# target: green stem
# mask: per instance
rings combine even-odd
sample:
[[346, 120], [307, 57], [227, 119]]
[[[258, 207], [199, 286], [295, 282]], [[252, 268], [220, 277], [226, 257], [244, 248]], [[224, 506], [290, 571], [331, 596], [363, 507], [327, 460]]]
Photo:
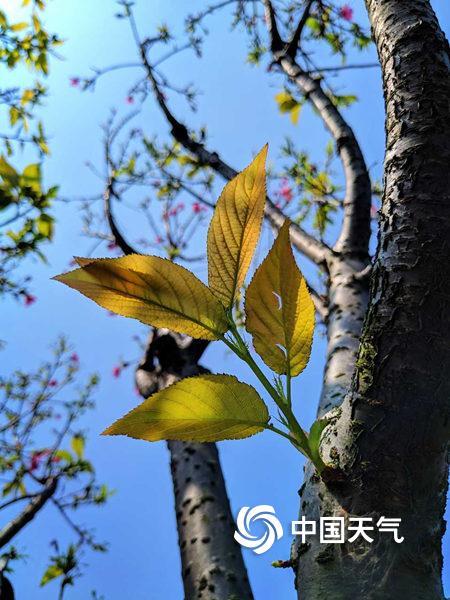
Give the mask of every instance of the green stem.
[[292, 406], [291, 393], [291, 376], [290, 371], [286, 376], [286, 393], [287, 401], [290, 407]]
[[[275, 402], [286, 418], [290, 428], [297, 442], [297, 446], [301, 447], [302, 451], [309, 457], [309, 446], [307, 436], [299, 424], [292, 410], [290, 402], [286, 403], [285, 399], [280, 395], [264, 374], [251, 355], [245, 342], [239, 333], [236, 324], [230, 318], [230, 328], [235, 341], [233, 342], [224, 337], [222, 338], [226, 345], [231, 349], [243, 360], [248, 364], [266, 390]], [[289, 439], [293, 438], [287, 434], [282, 434]], [[290, 395], [290, 377], [289, 379], [289, 397]]]

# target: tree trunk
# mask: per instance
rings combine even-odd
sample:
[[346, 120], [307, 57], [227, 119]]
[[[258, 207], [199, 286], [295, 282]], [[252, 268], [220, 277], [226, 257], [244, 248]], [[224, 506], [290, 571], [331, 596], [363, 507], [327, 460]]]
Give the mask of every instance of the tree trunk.
[[373, 543], [319, 544], [316, 537], [298, 548], [297, 586], [300, 599], [443, 599], [441, 582], [443, 518], [447, 485], [447, 448], [449, 432], [450, 364], [450, 195], [450, 50], [428, 0], [366, 0], [383, 73], [386, 114], [387, 145], [385, 161], [385, 186], [376, 259], [372, 275], [370, 298], [352, 384], [342, 406], [334, 411], [334, 418], [322, 444], [323, 457], [341, 472], [341, 480], [325, 485], [310, 473], [302, 494], [302, 508], [307, 517], [317, 519], [321, 516], [373, 517], [375, 524], [380, 516], [402, 518], [400, 532], [404, 543], [396, 544], [391, 534], [372, 532]]
[[[234, 524], [216, 445], [169, 441], [168, 446], [171, 458], [171, 469], [175, 498], [175, 507], [182, 566], [182, 576], [186, 600], [252, 600], [253, 596], [247, 574], [240, 547], [234, 540]], [[144, 358], [136, 372], [136, 382], [141, 395], [145, 397], [183, 378], [207, 371], [196, 363], [204, 348], [204, 342], [191, 340], [165, 330], [157, 330], [152, 336]]]

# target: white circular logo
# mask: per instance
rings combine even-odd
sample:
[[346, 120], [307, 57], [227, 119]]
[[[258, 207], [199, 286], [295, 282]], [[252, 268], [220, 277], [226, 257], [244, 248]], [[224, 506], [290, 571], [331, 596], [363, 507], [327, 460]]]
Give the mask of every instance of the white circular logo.
[[[256, 554], [262, 554], [271, 548], [273, 544], [283, 536], [283, 529], [281, 524], [275, 514], [274, 508], [269, 505], [259, 505], [252, 508], [248, 507], [242, 507], [239, 512], [237, 518], [237, 530], [234, 534], [234, 538], [238, 543], [247, 548], [253, 549]], [[267, 530], [259, 537], [251, 534], [250, 529], [253, 521], [262, 520]]]

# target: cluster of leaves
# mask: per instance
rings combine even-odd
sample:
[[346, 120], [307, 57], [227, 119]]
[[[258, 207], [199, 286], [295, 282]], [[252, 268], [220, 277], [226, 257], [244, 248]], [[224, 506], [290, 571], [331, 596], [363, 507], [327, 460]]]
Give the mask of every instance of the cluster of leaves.
[[[20, 259], [29, 253], [39, 252], [39, 245], [51, 239], [52, 219], [48, 211], [51, 201], [56, 195], [56, 188], [43, 192], [40, 165], [32, 164], [20, 169], [11, 165], [11, 157], [27, 145], [35, 149], [41, 157], [49, 153], [47, 141], [42, 122], [38, 121], [32, 132], [31, 123], [35, 117], [35, 108], [40, 105], [47, 92], [41, 80], [48, 74], [49, 57], [61, 43], [59, 37], [45, 30], [41, 14], [45, 7], [45, 0], [24, 0], [23, 5], [29, 12], [25, 21], [11, 23], [5, 11], [0, 10], [0, 64], [7, 72], [22, 66], [30, 69], [38, 76], [35, 82], [22, 88], [16, 87], [4, 88], [0, 94], [0, 103], [9, 121], [9, 129], [1, 134], [5, 155], [1, 157], [0, 172], [1, 181], [0, 196], [0, 256], [2, 263], [0, 274], [0, 293], [8, 292], [16, 296], [27, 295], [27, 281], [18, 281], [12, 274]], [[15, 230], [10, 227], [14, 222]]]
[[42, 177], [40, 164], [36, 163], [27, 165], [22, 172], [18, 172], [7, 160], [4, 156], [0, 156], [0, 214], [3, 218], [0, 222], [0, 253], [2, 257], [2, 263], [0, 267], [0, 294], [11, 293], [17, 297], [21, 295], [29, 297], [24, 287], [8, 278], [11, 267], [15, 265], [20, 258], [30, 254], [37, 254], [42, 260], [46, 260], [41, 250], [41, 243], [52, 240], [54, 219], [50, 213], [51, 202], [57, 194], [57, 187], [52, 187], [46, 190], [42, 189]]
[[298, 200], [297, 205], [294, 210], [295, 216], [293, 220], [298, 223], [303, 223], [309, 220], [313, 229], [318, 233], [319, 237], [323, 239], [329, 225], [333, 223], [338, 210], [342, 204], [342, 200], [340, 196], [341, 188], [334, 183], [332, 168], [335, 156], [334, 145], [330, 142], [326, 148], [326, 155], [323, 165], [319, 166], [311, 161], [307, 153], [298, 150], [292, 140], [288, 138], [282, 146], [282, 156], [286, 158], [288, 162], [280, 176], [290, 182], [296, 191], [295, 195]]
[[185, 379], [157, 393], [106, 430], [106, 434], [122, 434], [151, 441], [166, 439], [205, 441], [244, 438], [267, 429], [286, 437], [294, 446], [312, 460], [320, 473], [324, 467], [318, 448], [320, 434], [327, 421], [316, 421], [309, 435], [299, 425], [292, 408], [291, 379], [302, 372], [309, 359], [314, 327], [314, 307], [305, 281], [295, 262], [289, 239], [289, 221], [285, 222], [271, 250], [254, 275], [245, 295], [245, 327], [252, 337], [255, 350], [275, 375], [272, 383], [261, 370], [239, 330], [233, 312], [237, 297], [244, 283], [260, 234], [266, 197], [266, 146], [247, 168], [226, 185], [217, 203], [208, 233], [208, 287], [190, 271], [170, 261], [155, 256], [131, 255], [115, 259], [76, 259], [80, 268], [55, 278], [77, 290], [103, 307], [120, 315], [133, 318], [152, 326], [168, 328], [195, 338], [221, 341], [250, 366], [278, 408], [278, 420], [285, 429], [276, 428], [266, 405], [254, 388], [229, 375], [208, 375]]
[[[53, 505], [74, 533], [75, 540], [66, 550], [60, 549], [57, 540], [52, 540], [52, 546], [55, 551], [41, 580], [41, 586], [59, 577], [61, 589], [71, 584], [81, 575], [80, 560], [87, 547], [95, 551], [105, 551], [105, 545], [96, 541], [93, 532], [73, 520], [73, 512], [84, 506], [100, 505], [106, 502], [111, 493], [105, 485], [98, 483], [93, 465], [85, 455], [85, 433], [79, 426], [79, 419], [94, 407], [92, 395], [98, 384], [98, 377], [93, 374], [81, 388], [74, 383], [79, 370], [79, 358], [62, 337], [54, 347], [52, 359], [44, 364], [33, 374], [18, 370], [8, 377], [0, 376], [0, 464], [1, 492], [0, 511], [4, 515], [3, 522], [9, 519], [20, 524], [14, 535], [19, 535], [22, 528], [30, 520], [22, 516], [39, 509], [47, 503]], [[0, 533], [0, 548], [4, 549], [3, 559], [10, 560], [19, 558], [17, 550], [7, 546], [12, 539], [8, 525]]]

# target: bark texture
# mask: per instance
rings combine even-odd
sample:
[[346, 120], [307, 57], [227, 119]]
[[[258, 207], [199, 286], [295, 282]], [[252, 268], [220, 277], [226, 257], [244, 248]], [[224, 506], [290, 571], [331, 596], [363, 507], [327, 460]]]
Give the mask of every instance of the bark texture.
[[297, 583], [299, 599], [394, 599], [440, 600], [444, 597], [441, 583], [443, 518], [446, 491], [449, 426], [450, 312], [450, 51], [428, 0], [366, 0], [382, 68], [386, 109], [387, 144], [385, 162], [385, 186], [376, 259], [372, 275], [370, 299], [351, 387], [341, 407], [334, 409], [334, 419], [321, 446], [324, 457], [341, 471], [343, 479], [325, 487], [311, 472], [302, 493], [302, 509], [307, 518], [317, 519], [321, 516], [372, 516], [375, 521], [381, 516], [402, 518], [401, 534], [406, 540], [396, 545], [391, 534], [379, 533], [372, 544], [359, 542], [336, 545], [319, 545], [316, 540], [298, 549]]
[[[175, 507], [182, 567], [182, 576], [186, 600], [252, 600], [253, 596], [247, 574], [240, 547], [234, 540], [234, 524], [216, 445], [168, 441], [168, 447], [171, 459], [171, 469], [175, 498]], [[146, 354], [136, 372], [136, 382], [141, 395], [145, 397], [183, 378], [207, 371], [197, 364], [207, 342], [191, 340], [165, 330], [158, 330], [153, 333]]]

